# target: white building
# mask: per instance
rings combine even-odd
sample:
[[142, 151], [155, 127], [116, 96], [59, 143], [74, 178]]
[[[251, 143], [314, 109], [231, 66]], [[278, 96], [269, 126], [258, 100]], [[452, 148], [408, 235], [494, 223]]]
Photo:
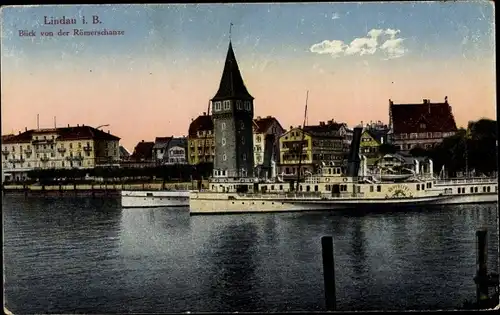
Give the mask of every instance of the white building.
[[79, 168], [88, 169], [103, 166], [119, 166], [119, 138], [103, 131], [85, 125], [73, 127], [58, 128], [30, 130], [14, 135], [2, 136], [2, 180], [22, 180], [27, 178], [28, 172], [34, 169], [66, 169]]

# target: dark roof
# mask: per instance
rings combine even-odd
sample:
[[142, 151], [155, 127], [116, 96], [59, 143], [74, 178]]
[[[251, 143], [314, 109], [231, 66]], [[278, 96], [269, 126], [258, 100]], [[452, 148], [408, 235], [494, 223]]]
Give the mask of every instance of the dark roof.
[[328, 137], [333, 136], [338, 136], [337, 131], [345, 124], [337, 123], [330, 123], [328, 124], [312, 125], [303, 127], [303, 130], [308, 133], [315, 136], [320, 136], [324, 137], [324, 136]]
[[156, 137], [155, 139], [155, 143], [154, 148], [167, 148], [169, 143], [172, 139], [174, 137], [170, 136], [172, 137]]
[[275, 121], [279, 125], [282, 130], [281, 124], [280, 124], [275, 117], [268, 116], [264, 118], [257, 117], [259, 118], [253, 120], [256, 128], [256, 132], [265, 133], [272, 125]]
[[153, 155], [152, 151], [155, 143], [154, 142], [150, 142], [140, 141], [136, 146], [132, 155], [131, 154], [131, 158], [136, 160], [143, 159], [152, 159]]
[[[395, 133], [409, 133], [432, 132], [447, 132], [456, 131], [457, 128], [451, 107], [446, 100], [444, 103], [432, 103], [428, 100], [424, 100], [424, 103], [420, 104], [396, 104], [390, 103], [390, 111], [392, 119], [393, 131]], [[425, 128], [420, 128], [423, 123]]]
[[367, 129], [366, 131], [372, 138], [380, 143], [382, 139], [386, 140], [389, 129]]
[[60, 136], [56, 140], [82, 140], [86, 139], [101, 140], [120, 140], [120, 138], [115, 136], [111, 134], [95, 128], [88, 126], [76, 126], [78, 127], [73, 127], [57, 128], [57, 132]]
[[189, 127], [189, 136], [196, 136], [197, 132], [200, 131], [204, 131], [213, 130], [214, 126], [213, 125], [212, 117], [209, 115], [200, 115], [193, 121], [191, 123]]
[[28, 143], [32, 141], [32, 136], [33, 130], [29, 130], [22, 133], [15, 135], [11, 134], [11, 135], [2, 136], [2, 143], [4, 144], [23, 143]]
[[61, 141], [72, 140], [84, 140], [88, 139], [99, 140], [120, 140], [120, 138], [113, 135], [94, 128], [89, 126], [77, 126], [75, 127], [54, 128], [48, 129], [33, 130], [28, 130], [22, 133], [4, 138], [2, 135], [2, 142], [7, 143], [22, 143], [31, 142], [34, 135], [50, 133], [55, 133], [58, 135], [57, 140]]
[[168, 145], [168, 147], [169, 149], [175, 146], [183, 147], [187, 147], [187, 138], [183, 137], [179, 137], [175, 138], [176, 137], [172, 138]]
[[220, 83], [219, 88], [216, 94], [213, 98], [212, 101], [231, 99], [253, 100], [254, 99], [249, 93], [245, 85], [238, 66], [232, 46], [231, 42], [230, 42]]

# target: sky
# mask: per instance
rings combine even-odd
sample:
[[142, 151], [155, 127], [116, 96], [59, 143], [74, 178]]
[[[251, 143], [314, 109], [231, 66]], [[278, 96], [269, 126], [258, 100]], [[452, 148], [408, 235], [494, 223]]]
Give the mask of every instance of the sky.
[[[466, 126], [468, 121], [483, 118], [496, 119], [496, 89], [493, 3], [488, 1], [461, 2], [341, 3], [152, 5], [24, 6], [1, 7], [1, 115], [2, 134], [36, 128], [38, 113], [40, 128], [83, 124], [91, 126], [110, 125], [102, 128], [121, 138], [120, 143], [131, 151], [140, 140], [153, 141], [155, 137], [187, 135], [190, 121], [208, 110], [209, 101], [217, 91], [228, 47], [231, 23], [231, 40], [242, 75], [249, 92], [255, 97], [255, 116], [275, 116], [285, 129], [302, 124], [308, 90], [308, 124], [332, 119], [352, 126], [373, 121], [388, 122], [389, 98], [396, 103], [421, 103], [424, 98], [439, 103], [447, 96], [458, 126]], [[76, 36], [74, 29], [86, 31], [121, 31], [122, 35]], [[45, 24], [45, 18], [75, 18], [77, 25]], [[35, 32], [35, 36], [20, 36], [20, 31]], [[92, 16], [98, 16], [99, 23], [93, 24]], [[41, 35], [52, 31], [54, 36]], [[61, 32], [69, 32], [67, 36], [57, 34]]]

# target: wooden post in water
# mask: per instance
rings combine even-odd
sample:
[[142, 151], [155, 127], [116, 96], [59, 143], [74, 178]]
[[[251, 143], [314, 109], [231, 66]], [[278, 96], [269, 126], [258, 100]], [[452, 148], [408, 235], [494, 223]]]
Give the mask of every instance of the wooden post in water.
[[333, 247], [333, 238], [330, 236], [323, 236], [321, 239], [322, 247], [323, 269], [324, 278], [325, 300], [326, 307], [327, 311], [335, 311], [336, 308], [335, 275]]
[[476, 284], [476, 294], [477, 304], [479, 308], [483, 308], [488, 301], [489, 297], [488, 283], [487, 262], [487, 232], [486, 227], [476, 231], [476, 267], [477, 267], [475, 280]]

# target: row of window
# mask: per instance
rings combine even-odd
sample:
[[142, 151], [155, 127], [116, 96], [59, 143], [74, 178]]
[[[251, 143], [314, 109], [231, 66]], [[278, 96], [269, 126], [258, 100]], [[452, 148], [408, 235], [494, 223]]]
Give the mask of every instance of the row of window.
[[[230, 110], [231, 108], [231, 101], [229, 100], [224, 100], [223, 102], [219, 101], [215, 102], [214, 106], [214, 110], [217, 111], [226, 110]], [[237, 100], [236, 103], [236, 109], [241, 110], [244, 108], [245, 110], [250, 111], [251, 109], [251, 101], [246, 101], [242, 102], [241, 100]]]
[[[484, 186], [483, 185], [482, 190], [483, 193], [487, 193], [491, 192], [491, 187], [489, 186]], [[465, 194], [466, 192], [466, 188], [462, 187], [458, 187], [457, 189], [457, 193], [461, 194]], [[479, 188], [477, 186], [475, 187], [470, 187], [470, 193], [477, 193], [479, 192]], [[498, 190], [498, 186], [495, 186], [495, 192], [499, 191]], [[451, 188], [450, 187], [449, 192], [451, 192]]]

